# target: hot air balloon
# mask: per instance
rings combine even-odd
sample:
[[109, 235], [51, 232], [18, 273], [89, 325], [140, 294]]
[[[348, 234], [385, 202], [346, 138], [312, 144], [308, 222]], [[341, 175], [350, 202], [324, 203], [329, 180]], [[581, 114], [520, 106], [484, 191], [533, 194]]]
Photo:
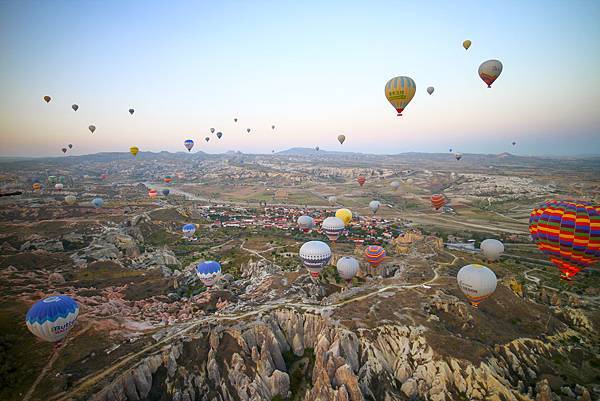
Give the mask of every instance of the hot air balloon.
[[43, 99], [47, 102], [45, 103], [49, 103], [51, 101], [51, 97], [49, 96], [44, 96]]
[[150, 189], [148, 192], [148, 196], [151, 198], [153, 198], [157, 197], [158, 193], [155, 189]]
[[134, 109], [131, 108], [128, 110], [131, 116], [132, 115], [134, 114]]
[[79, 107], [77, 104], [74, 104], [71, 106], [74, 111], [77, 111]]
[[427, 91], [430, 96], [434, 91], [434, 87], [431, 87], [431, 86], [427, 88]]
[[397, 190], [400, 186], [401, 185], [399, 181], [395, 181], [391, 182], [390, 186], [395, 190]]
[[32, 184], [32, 189], [35, 191], [39, 191], [42, 187], [42, 185], [38, 182]]
[[319, 151], [320, 147], [319, 149], [319, 146], [316, 146], [315, 149], [317, 151]]
[[68, 148], [71, 149], [72, 149], [73, 145], [72, 144], [68, 144]]
[[352, 213], [349, 209], [345, 208], [341, 208], [336, 211], [335, 216], [341, 220], [342, 220], [345, 225], [347, 226], [352, 221], [352, 217], [353, 217]]
[[275, 129], [275, 125], [273, 125], [271, 127], [273, 131]]
[[212, 287], [216, 282], [219, 278], [221, 274], [221, 266], [218, 262], [214, 261], [205, 261], [196, 265], [196, 271], [197, 275], [202, 282], [206, 287]]
[[322, 229], [330, 241], [335, 242], [343, 231], [345, 227], [344, 222], [340, 218], [336, 217], [327, 217], [322, 223]]
[[190, 139], [188, 139], [184, 141], [184, 145], [186, 149], [190, 152], [194, 145], [194, 141]]
[[236, 122], [237, 124], [238, 119], [236, 118], [234, 118], [234, 122]]
[[53, 175], [49, 175], [51, 176], [48, 176], [48, 182], [51, 184], [55, 184], [57, 181], [57, 177]]
[[94, 133], [96, 129], [95, 125], [91, 125], [88, 127], [89, 131], [93, 134]]
[[97, 197], [92, 200], [91, 203], [95, 208], [99, 208], [103, 206], [104, 202], [102, 198]]
[[561, 278], [571, 280], [580, 270], [597, 264], [600, 259], [600, 206], [595, 206], [586, 202], [574, 201], [549, 200], [531, 212], [529, 223], [529, 230], [533, 239], [537, 244], [538, 249], [548, 256], [550, 260], [561, 271]]
[[488, 86], [488, 88], [491, 88], [492, 83], [498, 78], [501, 73], [503, 68], [502, 63], [498, 60], [489, 60], [482, 63], [479, 68], [478, 71], [480, 77]]
[[26, 317], [26, 324], [31, 333], [44, 341], [53, 342], [57, 342], [64, 339], [75, 323], [79, 312], [79, 306], [71, 297], [64, 295], [58, 295], [45, 298], [35, 303], [28, 311]]
[[67, 195], [65, 198], [65, 203], [69, 204], [67, 205], [72, 205], [76, 203], [76, 197], [73, 195]]
[[215, 128], [210, 128], [210, 132], [213, 133], [215, 132]]
[[384, 259], [386, 257], [386, 253], [384, 248], [380, 246], [376, 245], [371, 245], [366, 248], [365, 253], [366, 260], [370, 264], [372, 268], [377, 268]]
[[346, 138], [345, 135], [341, 134], [340, 136], [339, 134], [337, 138], [341, 145], [342, 144], [343, 144]]
[[131, 147], [130, 148], [130, 153], [134, 156], [136, 156], [138, 154], [139, 150], [139, 148], [135, 146]]
[[342, 256], [338, 261], [336, 265], [337, 271], [340, 277], [350, 283], [351, 281], [356, 275], [360, 269], [358, 260], [352, 257], [346, 256]]
[[164, 182], [168, 184], [172, 182], [172, 180], [173, 180], [171, 176], [167, 175], [168, 176], [165, 176], [163, 180], [164, 180]]
[[463, 156], [463, 154], [458, 152], [457, 151], [454, 155], [457, 161], [461, 160], [461, 159]]
[[472, 40], [467, 40], [463, 41], [463, 44], [462, 44], [466, 51], [467, 50], [470, 48], [472, 42], [470, 41]]
[[337, 203], [337, 197], [335, 196], [332, 196], [328, 197], [328, 200], [329, 204], [334, 205]]
[[252, 132], [251, 131], [250, 127], [249, 129], [248, 127], [246, 131], [248, 132], [246, 133], [248, 133]]
[[61, 183], [56, 183], [55, 185], [55, 189], [58, 191], [62, 191], [62, 190], [64, 187], [65, 186]]
[[478, 307], [479, 303], [486, 299], [495, 291], [497, 284], [497, 280], [496, 276], [492, 270], [485, 266], [477, 264], [470, 264], [461, 268], [457, 275], [457, 282], [459, 287], [468, 300], [474, 307]]
[[452, 153], [452, 148], [449, 148], [449, 152]]
[[514, 142], [513, 140], [512, 145], [515, 146], [516, 144], [515, 140]]
[[331, 258], [331, 251], [329, 247], [326, 243], [319, 241], [309, 241], [302, 245], [299, 251], [299, 256], [305, 266], [310, 273], [311, 277], [314, 279], [318, 278], [321, 271], [329, 262]]
[[63, 153], [66, 153], [67, 152], [67, 148], [63, 148], [61, 149]]
[[108, 178], [108, 174], [104, 173], [100, 175], [100, 179], [102, 180], [106, 180]]
[[306, 215], [302, 215], [297, 219], [297, 223], [300, 229], [304, 231], [305, 232], [309, 232], [314, 226], [314, 219], [310, 216]]
[[416, 91], [416, 85], [413, 79], [403, 76], [399, 76], [389, 80], [385, 87], [385, 96], [390, 103], [396, 110], [399, 116], [401, 116], [404, 109], [410, 102], [414, 96]]
[[184, 237], [189, 238], [193, 236], [196, 230], [196, 225], [194, 224], [188, 223], [183, 226], [182, 229], [184, 236]]
[[359, 175], [357, 178], [357, 181], [361, 187], [365, 184], [366, 180], [366, 179], [363, 175]]
[[381, 205], [379, 201], [375, 200], [374, 200], [369, 203], [369, 207], [373, 213], [374, 214], [377, 212], [380, 206]]
[[209, 137], [205, 137], [205, 141], [207, 142], [211, 139]]
[[444, 195], [440, 194], [435, 194], [431, 195], [431, 203], [433, 207], [437, 210], [439, 209], [446, 204], [446, 199]]
[[167, 188], [163, 189], [162, 188], [162, 193], [164, 196], [168, 196], [170, 194], [170, 190]]
[[222, 132], [217, 132], [216, 136], [217, 136], [218, 139], [221, 139], [222, 135], [223, 135]]
[[486, 239], [480, 243], [480, 249], [482, 253], [487, 260], [491, 262], [498, 260], [504, 251], [504, 246], [502, 242], [498, 240], [494, 239]]

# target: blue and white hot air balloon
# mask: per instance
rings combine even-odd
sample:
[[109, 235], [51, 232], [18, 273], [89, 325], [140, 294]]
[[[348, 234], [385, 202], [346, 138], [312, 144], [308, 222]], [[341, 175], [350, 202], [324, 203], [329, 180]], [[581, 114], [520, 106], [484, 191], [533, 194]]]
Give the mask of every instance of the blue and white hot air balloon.
[[311, 277], [314, 279], [318, 278], [322, 269], [328, 264], [332, 256], [330, 247], [325, 243], [321, 241], [308, 241], [302, 245], [299, 251], [299, 256], [305, 266], [310, 273]]
[[26, 317], [26, 324], [29, 330], [39, 338], [45, 341], [54, 342], [61, 341], [68, 333], [76, 321], [79, 311], [79, 306], [70, 296], [63, 295], [48, 297], [37, 302], [28, 310]]
[[94, 207], [98, 208], [102, 207], [104, 202], [103, 199], [98, 197], [99, 198], [94, 198], [91, 202]]
[[189, 238], [193, 236], [196, 230], [196, 225], [194, 224], [188, 223], [183, 226], [182, 229], [184, 236], [184, 237]]
[[194, 145], [194, 141], [190, 139], [188, 139], [184, 141], [184, 145], [188, 151], [188, 153], [192, 149]]
[[205, 261], [197, 265], [196, 270], [197, 275], [202, 282], [206, 287], [212, 287], [221, 275], [221, 266], [218, 262], [214, 261]]
[[166, 188], [162, 190], [162, 194], [165, 196], [168, 196], [170, 192], [170, 190]]

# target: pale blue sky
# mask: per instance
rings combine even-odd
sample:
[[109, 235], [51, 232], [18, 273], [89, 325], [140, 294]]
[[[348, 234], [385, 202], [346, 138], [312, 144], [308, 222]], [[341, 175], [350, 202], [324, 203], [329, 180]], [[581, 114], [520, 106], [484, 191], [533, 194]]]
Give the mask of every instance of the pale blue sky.
[[[276, 1], [163, 2], [143, 1], [16, 1], [0, 3], [0, 131], [3, 155], [58, 155], [65, 144], [74, 143], [73, 154], [126, 150], [134, 144], [142, 150], [183, 150], [183, 139], [194, 138], [197, 148], [212, 153], [233, 149], [248, 152], [268, 152], [298, 146], [390, 153], [409, 151], [444, 152], [450, 147], [463, 152], [538, 154], [600, 153], [600, 74], [600, 1], [432, 1], [428, 2]], [[398, 75], [408, 75], [417, 82], [417, 95], [399, 118], [383, 96], [386, 80]], [[505, 70], [490, 90], [477, 76], [478, 64], [493, 57], [502, 60]], [[220, 141], [213, 136], [207, 145], [203, 140], [212, 126], [225, 133]], [[465, 38], [474, 41], [469, 52], [460, 46]], [[348, 138], [342, 148], [335, 139], [342, 132]], [[89, 123], [98, 126], [94, 135], [86, 131]], [[41, 101], [44, 94], [54, 97], [50, 105]], [[437, 89], [431, 97], [424, 90], [430, 85]], [[70, 109], [72, 102], [81, 106], [77, 114]], [[126, 112], [131, 106], [137, 110], [133, 118]]]

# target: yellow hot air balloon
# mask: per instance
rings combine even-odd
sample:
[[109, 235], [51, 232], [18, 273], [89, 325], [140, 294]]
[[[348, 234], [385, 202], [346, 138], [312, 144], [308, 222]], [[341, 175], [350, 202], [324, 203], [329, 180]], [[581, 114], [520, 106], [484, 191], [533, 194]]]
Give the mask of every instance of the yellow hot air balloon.
[[385, 93], [386, 97], [390, 103], [396, 110], [399, 117], [404, 109], [410, 102], [414, 96], [416, 91], [416, 85], [413, 79], [403, 76], [399, 76], [389, 80], [385, 87]]
[[335, 214], [335, 218], [336, 217], [342, 220], [346, 226], [352, 221], [352, 213], [350, 210], [346, 208], [341, 208], [343, 209], [338, 209]]
[[131, 147], [130, 148], [130, 153], [134, 156], [136, 156], [138, 154], [139, 150], [139, 148], [135, 146]]
[[472, 43], [471, 40], [466, 40], [464, 41], [463, 42], [463, 48], [464, 46], [465, 50], [468, 50], [469, 49]]

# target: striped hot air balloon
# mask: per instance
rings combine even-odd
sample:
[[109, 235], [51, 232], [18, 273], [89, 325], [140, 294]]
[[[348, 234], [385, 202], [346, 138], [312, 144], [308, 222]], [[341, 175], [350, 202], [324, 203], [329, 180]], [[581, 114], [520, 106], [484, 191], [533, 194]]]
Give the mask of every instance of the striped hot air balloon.
[[211, 287], [214, 285], [221, 275], [221, 266], [219, 262], [213, 261], [206, 261], [197, 265], [196, 272], [198, 277], [206, 287]]
[[299, 251], [299, 256], [303, 264], [309, 272], [312, 278], [316, 280], [319, 276], [322, 270], [329, 262], [331, 258], [331, 250], [328, 245], [320, 241], [309, 241], [302, 245]]
[[376, 245], [371, 245], [366, 248], [365, 253], [366, 260], [370, 264], [372, 268], [376, 268], [383, 260], [387, 256], [384, 248], [380, 246]]
[[557, 266], [561, 273], [561, 278], [569, 280], [581, 270], [597, 264], [600, 259], [600, 206], [594, 206], [588, 202], [572, 201], [549, 200], [531, 212], [529, 223], [529, 230], [539, 249], [548, 256], [551, 262]]
[[385, 87], [385, 95], [390, 104], [396, 109], [398, 117], [403, 115], [401, 113], [410, 102], [414, 96], [416, 91], [416, 85], [413, 79], [403, 76], [399, 76], [389, 80]]
[[158, 194], [158, 192], [154, 189], [150, 189], [148, 193], [149, 197], [151, 198], [155, 198]]
[[345, 227], [344, 221], [337, 217], [327, 217], [322, 223], [322, 229], [330, 241], [335, 242], [343, 231], [344, 231]]
[[167, 175], [168, 176], [165, 176], [163, 180], [164, 180], [164, 182], [168, 184], [172, 182], [172, 180], [173, 180], [171, 176]]
[[438, 194], [433, 194], [431, 197], [431, 203], [433, 207], [437, 210], [439, 209], [446, 204], [446, 199], [444, 195]]

